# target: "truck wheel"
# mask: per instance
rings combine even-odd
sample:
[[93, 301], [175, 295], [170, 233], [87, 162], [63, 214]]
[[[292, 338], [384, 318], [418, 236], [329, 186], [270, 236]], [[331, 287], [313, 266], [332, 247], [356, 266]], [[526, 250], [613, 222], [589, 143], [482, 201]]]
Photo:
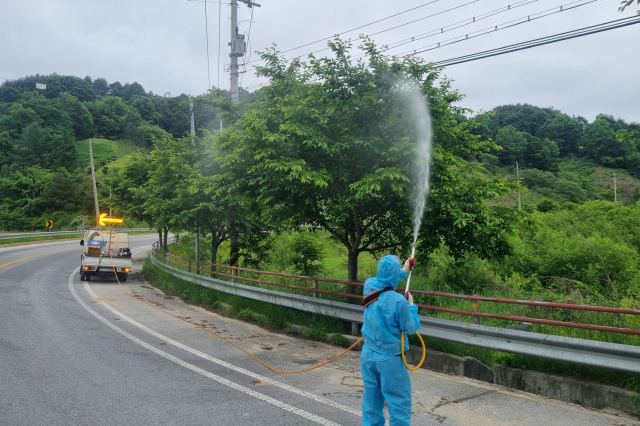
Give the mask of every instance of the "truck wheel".
[[118, 273], [118, 278], [121, 283], [122, 283], [126, 282], [128, 278], [128, 274], [126, 273], [120, 273], [119, 275]]
[[92, 274], [89, 272], [88, 271], [85, 275], [85, 281], [90, 281], [91, 277]]
[[80, 280], [82, 281], [86, 281], [86, 275], [85, 273], [81, 268], [80, 273]]

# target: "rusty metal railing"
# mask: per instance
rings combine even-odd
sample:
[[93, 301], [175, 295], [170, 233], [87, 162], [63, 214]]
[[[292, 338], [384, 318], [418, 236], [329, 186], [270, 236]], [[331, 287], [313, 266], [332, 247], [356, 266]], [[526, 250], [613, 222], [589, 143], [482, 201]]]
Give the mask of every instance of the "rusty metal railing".
[[[166, 263], [185, 268], [190, 272], [196, 271], [235, 280], [311, 293], [315, 298], [320, 294], [332, 295], [359, 301], [363, 299], [362, 295], [322, 289], [318, 288], [321, 282], [363, 287], [365, 283], [324, 278], [255, 270], [194, 260], [158, 251], [156, 243], [152, 252]], [[640, 335], [640, 330], [628, 328], [605, 326], [508, 315], [503, 315], [480, 312], [479, 301], [550, 308], [577, 310], [629, 315], [640, 315], [640, 310], [621, 308], [538, 301], [519, 300], [468, 295], [460, 295], [433, 291], [417, 290], [412, 290], [413, 295], [419, 294], [428, 296], [470, 300], [472, 307], [471, 311], [416, 303], [420, 309], [445, 312], [473, 317], [476, 324], [480, 324], [480, 318], [489, 318], [503, 320], [600, 331], [634, 335]], [[256, 278], [244, 277], [239, 272], [254, 274], [261, 276], [271, 276], [302, 280], [310, 282], [311, 287], [279, 283]], [[217, 269], [229, 271], [229, 273], [221, 272]], [[399, 287], [400, 292], [405, 289]]]

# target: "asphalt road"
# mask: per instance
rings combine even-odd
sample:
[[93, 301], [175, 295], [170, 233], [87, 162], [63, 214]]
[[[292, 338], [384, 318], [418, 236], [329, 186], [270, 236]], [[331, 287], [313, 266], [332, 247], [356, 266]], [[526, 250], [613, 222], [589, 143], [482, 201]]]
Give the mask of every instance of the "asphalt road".
[[[237, 349], [193, 324], [215, 331], [282, 370], [297, 370], [309, 367], [338, 354], [339, 348], [276, 333], [191, 306], [152, 287], [134, 273], [123, 287], [110, 277], [80, 283], [78, 274], [80, 246], [74, 241], [0, 248], [0, 426], [71, 425], [359, 425], [362, 389], [358, 352], [350, 353], [325, 367], [303, 374], [280, 374], [267, 369]], [[589, 409], [455, 376], [421, 370], [412, 373], [414, 425], [640, 425], [638, 419], [618, 413]], [[155, 236], [131, 236], [136, 271]]]

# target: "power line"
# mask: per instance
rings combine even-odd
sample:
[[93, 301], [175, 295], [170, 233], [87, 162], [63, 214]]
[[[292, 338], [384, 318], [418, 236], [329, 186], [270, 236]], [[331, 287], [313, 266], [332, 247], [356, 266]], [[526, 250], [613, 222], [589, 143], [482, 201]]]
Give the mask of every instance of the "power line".
[[499, 14], [510, 11], [523, 6], [539, 1], [540, 0], [526, 0], [503, 7], [469, 18], [457, 22], [440, 28], [405, 39], [389, 44], [387, 50], [389, 50], [403, 44], [416, 41], [456, 29], [469, 25]]
[[[429, 2], [413, 8], [383, 18], [361, 26], [336, 34], [336, 35], [340, 35], [355, 31], [362, 28], [378, 23], [383, 21], [400, 15], [417, 9], [439, 1], [440, 0], [436, 0]], [[327, 40], [335, 36], [330, 36], [311, 42], [307, 43], [303, 45], [286, 50], [280, 53], [285, 53], [291, 51]]]
[[[383, 33], [430, 18], [461, 8], [480, 1], [481, 0], [474, 0], [463, 4], [440, 12], [416, 19], [412, 21], [370, 34], [369, 35], [371, 36]], [[278, 53], [285, 53], [315, 43], [333, 38], [335, 36], [330, 36], [307, 44], [283, 51]], [[286, 60], [296, 59], [306, 55], [313, 54], [324, 51], [330, 48], [324, 48], [319, 50], [304, 54], [288, 59]], [[351, 30], [336, 34], [336, 35], [340, 35], [348, 33], [372, 24], [372, 23]], [[262, 59], [257, 59], [246, 64], [262, 61]], [[425, 4], [426, 5], [433, 3], [433, 2]]]
[[636, 24], [640, 24], [640, 17], [635, 16], [607, 22], [596, 25], [557, 34], [524, 42], [489, 50], [436, 62], [433, 64], [439, 67], [444, 67], [467, 62], [527, 49], [593, 34]]
[[[487, 58], [558, 42], [611, 30], [637, 24], [640, 24], [640, 16], [632, 16], [587, 27], [531, 40], [494, 49], [479, 52], [436, 62], [433, 64], [438, 67], [445, 67], [458, 64]], [[264, 86], [270, 84], [270, 82], [263, 83], [248, 87], [247, 89], [251, 88]], [[413, 56], [421, 52], [414, 53], [405, 56]]]
[[207, 58], [208, 83], [208, 91], [211, 87], [210, 76], [210, 69], [209, 48], [208, 27], [208, 21], [207, 4], [207, 0], [204, 1], [205, 11], [205, 20], [206, 36]]
[[[576, 3], [582, 2], [584, 0], [579, 0], [573, 2], [532, 14], [519, 18], [504, 22], [500, 24], [466, 34], [418, 48], [412, 51], [402, 52], [399, 56], [403, 57], [412, 54], [424, 53], [424, 52], [475, 38], [519, 25], [537, 20], [549, 16], [575, 9], [584, 6], [599, 0], [593, 0], [574, 6], [570, 6]], [[416, 51], [423, 48], [424, 50]]]
[[218, 42], [218, 56], [217, 77], [217, 84], [218, 90], [220, 87], [220, 64], [221, 42], [221, 8], [222, 2], [219, 2], [219, 21]]

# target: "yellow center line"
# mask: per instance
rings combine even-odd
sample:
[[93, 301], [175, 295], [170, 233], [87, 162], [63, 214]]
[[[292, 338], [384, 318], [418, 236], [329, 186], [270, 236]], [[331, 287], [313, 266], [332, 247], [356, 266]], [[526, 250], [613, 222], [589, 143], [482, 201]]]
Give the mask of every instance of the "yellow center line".
[[19, 262], [25, 260], [49, 254], [55, 253], [72, 250], [77, 249], [76, 247], [72, 248], [58, 250], [50, 251], [30, 256], [18, 259], [4, 264], [0, 265], [0, 268]]

